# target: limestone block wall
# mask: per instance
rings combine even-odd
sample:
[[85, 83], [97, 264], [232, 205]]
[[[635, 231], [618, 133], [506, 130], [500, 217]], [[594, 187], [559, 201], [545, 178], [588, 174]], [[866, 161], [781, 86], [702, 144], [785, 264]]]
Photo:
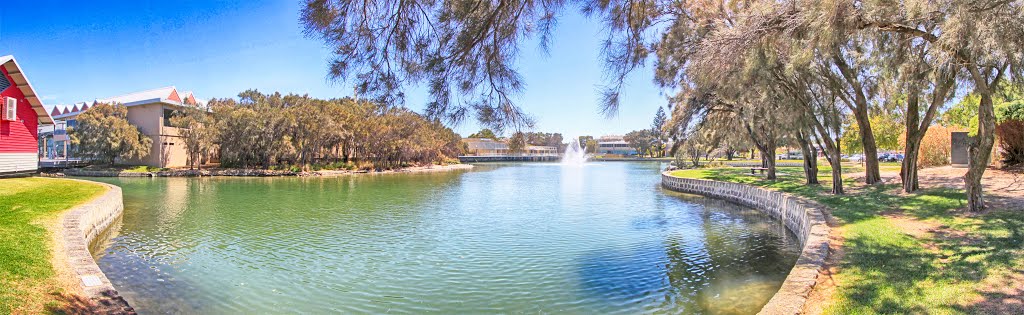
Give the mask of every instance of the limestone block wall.
[[797, 235], [803, 248], [800, 256], [780, 289], [758, 314], [800, 314], [809, 294], [816, 283], [818, 272], [823, 266], [829, 250], [828, 243], [829, 228], [822, 212], [822, 206], [814, 202], [785, 193], [742, 184], [676, 177], [667, 172], [662, 174], [662, 186], [670, 190], [701, 195], [727, 200], [758, 209], [783, 222], [785, 226]]
[[67, 261], [71, 270], [75, 275], [86, 297], [91, 298], [98, 303], [103, 313], [124, 314], [133, 314], [134, 310], [129, 305], [117, 292], [109, 280], [98, 266], [89, 250], [89, 244], [121, 217], [124, 208], [121, 188], [113, 185], [91, 182], [106, 186], [108, 190], [97, 198], [84, 204], [77, 206], [64, 214], [62, 221], [62, 237], [67, 256]]

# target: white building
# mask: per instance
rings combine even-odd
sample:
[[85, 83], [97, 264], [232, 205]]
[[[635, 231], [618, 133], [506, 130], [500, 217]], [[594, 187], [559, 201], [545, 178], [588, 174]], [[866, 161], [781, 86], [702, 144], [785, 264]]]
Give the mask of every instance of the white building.
[[598, 154], [607, 154], [630, 155], [635, 155], [637, 154], [636, 150], [629, 145], [623, 138], [623, 136], [617, 135], [605, 135], [597, 139], [598, 146], [596, 152]]

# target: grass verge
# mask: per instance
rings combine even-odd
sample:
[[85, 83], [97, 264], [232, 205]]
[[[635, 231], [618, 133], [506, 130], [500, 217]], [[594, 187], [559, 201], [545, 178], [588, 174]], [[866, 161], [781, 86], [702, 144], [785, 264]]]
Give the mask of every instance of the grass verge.
[[46, 226], [60, 226], [56, 222], [64, 211], [98, 196], [106, 189], [102, 186], [78, 181], [44, 178], [16, 178], [0, 180], [0, 314], [41, 313], [55, 302], [55, 294], [62, 293], [62, 288], [55, 279], [55, 272], [51, 262], [51, 238]]
[[815, 200], [829, 207], [843, 242], [844, 254], [838, 264], [838, 271], [834, 276], [836, 286], [831, 298], [822, 302], [822, 311], [827, 314], [862, 314], [885, 313], [922, 314], [1000, 314], [1024, 312], [1024, 306], [1019, 304], [1024, 284], [1024, 209], [995, 209], [979, 214], [963, 212], [966, 202], [963, 191], [941, 188], [927, 188], [911, 194], [902, 193], [897, 184], [868, 186], [847, 179], [848, 194], [839, 196], [829, 194], [831, 170], [826, 166], [819, 171], [820, 185], [805, 186], [801, 167], [779, 167], [779, 179], [772, 181], [750, 175], [748, 169], [736, 168], [697, 169], [673, 171], [675, 176], [742, 183], [788, 192]]

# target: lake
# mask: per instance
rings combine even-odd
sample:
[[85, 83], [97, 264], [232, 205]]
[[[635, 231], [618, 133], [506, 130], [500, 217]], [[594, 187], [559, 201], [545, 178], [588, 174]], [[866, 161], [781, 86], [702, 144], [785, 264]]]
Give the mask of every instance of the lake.
[[142, 314], [337, 313], [460, 314], [503, 313], [614, 314], [667, 313], [754, 314], [771, 298], [795, 263], [800, 250], [797, 238], [780, 223], [753, 209], [718, 200], [673, 192], [660, 188], [661, 162], [597, 162], [577, 166], [537, 163], [476, 165], [473, 170], [435, 173], [368, 175], [316, 178], [92, 178], [122, 187], [125, 207], [122, 223], [97, 254], [99, 265], [122, 295]]

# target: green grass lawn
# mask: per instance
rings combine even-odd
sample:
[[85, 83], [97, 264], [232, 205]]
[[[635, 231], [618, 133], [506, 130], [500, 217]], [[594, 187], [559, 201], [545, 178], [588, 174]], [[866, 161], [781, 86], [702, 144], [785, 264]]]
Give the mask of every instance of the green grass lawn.
[[839, 263], [836, 290], [830, 301], [825, 302], [824, 313], [841, 314], [899, 313], [904, 314], [963, 314], [1016, 312], [1016, 307], [1008, 312], [1001, 300], [1007, 296], [1006, 287], [1024, 284], [1024, 209], [994, 209], [982, 214], [963, 213], [966, 202], [963, 191], [938, 188], [925, 189], [912, 194], [901, 194], [898, 184], [867, 186], [847, 180], [848, 194], [840, 196], [830, 195], [830, 169], [825, 165], [818, 174], [822, 185], [805, 186], [801, 167], [779, 167], [779, 180], [771, 181], [749, 174], [749, 170], [741, 168], [720, 168], [681, 170], [671, 173], [676, 176], [743, 183], [792, 193], [813, 199], [829, 207], [842, 235], [845, 254]]
[[50, 262], [51, 254], [50, 238], [44, 224], [55, 222], [62, 212], [99, 195], [105, 188], [99, 185], [76, 181], [45, 178], [16, 178], [14, 179], [0, 179], [0, 314], [21, 313], [37, 313], [43, 311], [43, 306], [50, 302], [52, 298], [49, 294], [54, 293], [60, 289], [53, 281], [55, 274]]

